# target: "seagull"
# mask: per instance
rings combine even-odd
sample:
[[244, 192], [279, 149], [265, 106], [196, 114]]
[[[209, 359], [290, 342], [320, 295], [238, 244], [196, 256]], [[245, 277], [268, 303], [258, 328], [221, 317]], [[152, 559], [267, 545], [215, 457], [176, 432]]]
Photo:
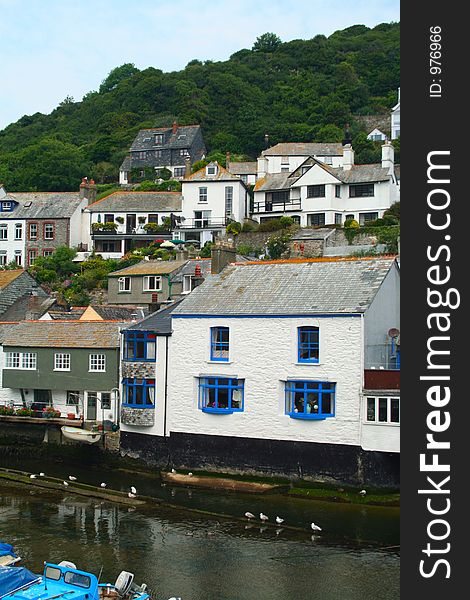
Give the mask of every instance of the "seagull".
[[268, 516], [265, 515], [261, 512], [259, 516], [261, 521], [266, 522], [268, 520]]
[[250, 520], [255, 518], [255, 515], [254, 514], [250, 512], [246, 512], [244, 516], [248, 519]]
[[131, 486], [130, 489], [133, 495], [134, 493], [134, 496], [137, 492], [136, 488], [133, 486]]
[[311, 525], [311, 529], [314, 531], [322, 531], [322, 530], [319, 526], [312, 522]]
[[74, 476], [69, 475], [69, 480], [72, 481], [76, 481], [77, 478]]
[[63, 481], [63, 485], [67, 487], [68, 485], [69, 487], [69, 483], [65, 481]]
[[173, 467], [171, 470], [171, 474], [172, 472], [173, 474], [177, 472], [176, 471]]
[[100, 484], [101, 489], [102, 488], [106, 488], [106, 486], [107, 484], [103, 482], [103, 483]]
[[45, 475], [45, 473], [41, 472], [39, 474], [40, 477], [44, 477]]
[[277, 524], [280, 525], [284, 522], [284, 519], [283, 519], [278, 516], [276, 516], [276, 520], [275, 518]]
[[37, 478], [37, 475], [36, 474], [32, 474], [31, 473], [30, 478], [33, 479]]
[[192, 477], [193, 475], [192, 471], [191, 473], [190, 471], [188, 474], [189, 477]]
[[135, 494], [134, 494], [130, 492], [128, 494], [129, 499], [130, 498], [135, 498]]
[[359, 495], [364, 496], [367, 494], [366, 489], [365, 491], [364, 489], [360, 491], [359, 494]]

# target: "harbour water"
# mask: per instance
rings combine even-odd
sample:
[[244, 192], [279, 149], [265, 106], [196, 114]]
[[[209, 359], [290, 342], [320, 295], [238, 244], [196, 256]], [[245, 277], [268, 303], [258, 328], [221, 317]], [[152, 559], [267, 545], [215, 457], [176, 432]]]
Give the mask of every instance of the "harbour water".
[[[135, 573], [137, 583], [146, 582], [154, 600], [165, 600], [175, 596], [185, 600], [395, 600], [399, 598], [399, 509], [331, 503], [273, 495], [224, 494], [163, 486], [158, 478], [126, 472], [56, 465], [48, 465], [48, 475], [66, 478], [71, 473], [83, 482], [95, 485], [105, 481], [109, 488], [127, 490], [133, 484], [140, 494], [158, 497], [175, 506], [126, 507], [70, 494], [8, 484], [0, 481], [0, 540], [14, 544], [27, 567], [41, 573], [43, 561], [71, 560], [81, 568], [101, 574], [101, 581], [114, 581], [122, 569]], [[242, 517], [247, 510], [257, 515], [262, 511], [270, 517], [271, 523], [278, 514], [292, 527], [263, 527], [260, 522], [248, 522]], [[33, 472], [45, 470], [45, 466], [22, 460], [21, 468]], [[309, 527], [313, 520], [322, 527], [321, 533], [312, 537]], [[217, 516], [191, 510], [215, 512]]]

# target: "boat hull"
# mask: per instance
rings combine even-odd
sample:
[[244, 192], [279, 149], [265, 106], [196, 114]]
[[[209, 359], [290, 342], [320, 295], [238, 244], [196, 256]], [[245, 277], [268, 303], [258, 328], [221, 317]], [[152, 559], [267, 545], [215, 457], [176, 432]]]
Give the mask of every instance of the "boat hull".
[[76, 441], [84, 443], [92, 444], [98, 442], [102, 436], [102, 432], [93, 432], [77, 428], [65, 426], [61, 426], [61, 431], [65, 438]]

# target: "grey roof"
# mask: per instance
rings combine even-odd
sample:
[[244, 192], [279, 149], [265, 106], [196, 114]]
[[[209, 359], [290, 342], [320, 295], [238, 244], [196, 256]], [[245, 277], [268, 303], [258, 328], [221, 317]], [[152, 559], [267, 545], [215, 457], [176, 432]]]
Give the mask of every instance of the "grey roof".
[[182, 300], [179, 300], [170, 305], [163, 307], [138, 323], [127, 328], [123, 331], [152, 331], [162, 335], [169, 335], [172, 333], [171, 318], [173, 312]]
[[174, 260], [165, 261], [156, 259], [158, 260], [143, 260], [135, 264], [113, 272], [109, 273], [108, 277], [134, 276], [155, 275], [167, 275], [183, 267], [186, 261]]
[[263, 151], [261, 155], [268, 156], [285, 156], [289, 155], [294, 156], [309, 156], [313, 155], [320, 156], [341, 156], [343, 153], [343, 148], [341, 143], [324, 143], [308, 142], [304, 143], [294, 142], [283, 143], [279, 143], [274, 146]]
[[[192, 144], [200, 130], [200, 125], [189, 125], [185, 126], [178, 126], [175, 134], [172, 133], [172, 127], [143, 129], [139, 131], [131, 146], [131, 151], [151, 150], [158, 149], [172, 148], [176, 149], [181, 148], [189, 148]], [[155, 134], [162, 133], [164, 136], [164, 143], [159, 145], [155, 144]]]
[[46, 321], [26, 321], [18, 323], [15, 327], [3, 333], [3, 342], [4, 346], [25, 347], [74, 348], [119, 348], [119, 330], [125, 324], [117, 322], [95, 321]]
[[89, 305], [103, 320], [114, 320], [129, 321], [138, 318], [142, 318], [142, 316], [146, 316], [147, 310], [141, 307], [133, 306], [98, 305]]
[[257, 175], [257, 162], [229, 162], [226, 166], [227, 170], [231, 173], [237, 175], [253, 174]]
[[196, 266], [198, 264], [201, 268], [201, 277], [206, 278], [211, 272], [211, 259], [189, 259], [179, 271], [172, 278], [172, 282], [181, 282], [184, 275], [194, 275]]
[[264, 177], [258, 180], [255, 185], [254, 191], [281, 190], [285, 189], [289, 189], [298, 178], [294, 178], [290, 177], [291, 173], [274, 173], [272, 174], [268, 174]]
[[[242, 183], [239, 177], [231, 173], [221, 165], [214, 161], [205, 166], [189, 176], [184, 178], [183, 182], [185, 183], [195, 181], [223, 181], [227, 180], [232, 181], [238, 181]], [[218, 169], [215, 175], [207, 175], [207, 166], [214, 166]]]
[[18, 203], [18, 206], [14, 208], [11, 212], [0, 212], [0, 219], [44, 219], [67, 218], [71, 217], [77, 209], [82, 201], [78, 192], [10, 192], [4, 200], [11, 200]]
[[46, 293], [41, 290], [44, 294], [35, 296], [27, 295], [20, 297], [1, 314], [1, 319], [4, 321], [18, 321], [34, 319], [38, 319], [51, 309], [50, 308], [56, 304], [56, 299], [46, 296]]
[[361, 183], [385, 181], [391, 180], [388, 168], [382, 168], [381, 164], [366, 164], [364, 165], [353, 165], [350, 170], [345, 170], [342, 168], [335, 168], [325, 165], [325, 168], [341, 181], [346, 184]]
[[120, 170], [123, 171], [129, 171], [131, 168], [131, 158], [130, 156], [126, 156], [123, 161], [120, 167]]
[[329, 260], [314, 260], [301, 262], [249, 263], [242, 265], [229, 265], [218, 275], [213, 275], [188, 295], [174, 311], [174, 315], [279, 315], [349, 313], [362, 313], [367, 309], [394, 262], [394, 258], [379, 258], [381, 259]]
[[90, 212], [127, 212], [131, 211], [136, 212], [178, 212], [182, 210], [182, 194], [179, 192], [147, 192], [117, 191], [89, 205], [87, 208]]

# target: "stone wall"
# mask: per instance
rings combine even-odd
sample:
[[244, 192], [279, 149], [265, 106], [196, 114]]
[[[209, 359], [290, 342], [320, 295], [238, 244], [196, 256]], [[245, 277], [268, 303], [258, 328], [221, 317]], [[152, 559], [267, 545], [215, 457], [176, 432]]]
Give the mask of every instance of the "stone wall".
[[155, 363], [151, 362], [134, 362], [122, 361], [122, 378], [134, 378], [151, 379], [155, 378]]
[[151, 408], [137, 408], [125, 407], [123, 406], [121, 410], [121, 422], [127, 425], [149, 426], [153, 426], [155, 422], [155, 409]]

